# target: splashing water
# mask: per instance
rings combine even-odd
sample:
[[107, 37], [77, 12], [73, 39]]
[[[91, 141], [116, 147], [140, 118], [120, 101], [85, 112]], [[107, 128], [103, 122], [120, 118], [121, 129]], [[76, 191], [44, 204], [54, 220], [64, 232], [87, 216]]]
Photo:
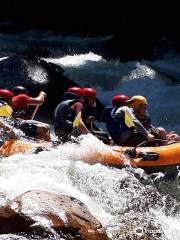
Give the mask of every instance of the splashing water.
[[[128, 220], [128, 227], [126, 230], [130, 235], [137, 228], [143, 225], [143, 229], [150, 232], [149, 221], [153, 226], [161, 224], [156, 231], [160, 231], [161, 234], [165, 234], [168, 240], [168, 234], [172, 235], [174, 227], [170, 228], [168, 233], [165, 232], [168, 222], [162, 224], [158, 211], [161, 209], [162, 214], [167, 215], [165, 200], [162, 197], [160, 192], [156, 188], [152, 182], [147, 179], [146, 185], [140, 181], [133, 169], [128, 168], [120, 169], [104, 166], [100, 164], [89, 165], [89, 164], [78, 160], [78, 154], [80, 157], [83, 152], [88, 154], [93, 151], [106, 151], [108, 147], [91, 135], [87, 135], [81, 139], [78, 145], [67, 143], [57, 148], [47, 152], [42, 152], [38, 154], [22, 154], [0, 159], [0, 205], [2, 206], [12, 199], [26, 191], [31, 190], [44, 190], [60, 194], [64, 194], [75, 197], [84, 203], [89, 209], [92, 214], [101, 222], [108, 232], [109, 236], [113, 236], [113, 239], [120, 239], [124, 235], [119, 233], [126, 226]], [[170, 210], [166, 219], [171, 217], [172, 212]], [[174, 212], [174, 217], [174, 221], [178, 221]], [[145, 177], [142, 170], [138, 172]]]

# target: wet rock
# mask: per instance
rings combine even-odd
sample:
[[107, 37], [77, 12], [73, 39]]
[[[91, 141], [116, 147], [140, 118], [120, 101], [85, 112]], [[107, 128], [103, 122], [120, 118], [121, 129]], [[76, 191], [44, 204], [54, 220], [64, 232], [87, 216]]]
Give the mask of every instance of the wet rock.
[[[28, 88], [29, 96], [36, 97], [40, 91], [45, 91], [47, 94], [44, 104], [38, 109], [38, 115], [42, 115], [44, 119], [52, 119], [52, 114], [54, 110], [59, 103], [62, 99], [63, 94], [69, 87], [74, 86], [79, 86], [64, 75], [64, 70], [59, 66], [51, 63], [47, 63], [47, 62], [41, 59], [35, 57], [29, 56], [24, 57], [14, 56], [15, 57], [10, 57], [0, 61], [0, 88], [4, 88], [11, 89], [17, 85], [22, 85]], [[97, 116], [101, 117], [100, 116], [103, 109], [104, 108], [101, 103], [97, 99]]]
[[53, 236], [58, 236], [63, 237], [66, 239], [76, 239], [99, 240], [109, 239], [108, 238], [101, 225], [99, 221], [95, 219], [95, 217], [90, 214], [85, 205], [78, 200], [74, 198], [67, 196], [61, 196], [51, 193], [43, 191], [29, 191], [19, 196], [6, 205], [0, 209], [0, 234], [14, 233], [23, 232], [36, 232], [41, 235], [49, 234]]
[[78, 85], [74, 83], [74, 82], [63, 75], [64, 71], [61, 67], [54, 64], [48, 63], [38, 58], [24, 57], [20, 57], [16, 56], [12, 57], [0, 61], [0, 88], [6, 88], [11, 89], [17, 85], [22, 85], [28, 88], [29, 96], [36, 97], [41, 90], [46, 92], [47, 96], [44, 104], [38, 109], [42, 112], [46, 111], [46, 114], [52, 112], [62, 98], [62, 94], [72, 85]]

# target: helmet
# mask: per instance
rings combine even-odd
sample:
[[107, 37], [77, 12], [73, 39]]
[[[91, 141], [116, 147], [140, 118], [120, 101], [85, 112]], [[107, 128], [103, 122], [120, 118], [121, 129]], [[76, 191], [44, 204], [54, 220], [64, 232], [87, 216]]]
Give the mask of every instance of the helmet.
[[13, 92], [15, 96], [21, 94], [28, 94], [28, 92], [26, 88], [22, 86], [17, 86], [13, 88], [12, 91]]
[[96, 96], [96, 90], [92, 88], [83, 88], [83, 93], [85, 97]]
[[13, 97], [14, 95], [12, 91], [5, 89], [0, 89], [0, 97], [4, 99], [5, 100], [7, 100]]
[[73, 93], [79, 96], [82, 96], [83, 94], [82, 88], [78, 87], [71, 87], [69, 88], [68, 88], [67, 92]]
[[131, 97], [131, 99], [126, 102], [129, 103], [130, 107], [132, 107], [136, 109], [140, 108], [139, 107], [139, 105], [143, 104], [147, 105], [148, 103], [146, 98], [142, 96], [139, 95]]
[[114, 96], [112, 99], [112, 105], [113, 107], [117, 106], [122, 105], [129, 99], [129, 97], [125, 95], [116, 95], [118, 96]]

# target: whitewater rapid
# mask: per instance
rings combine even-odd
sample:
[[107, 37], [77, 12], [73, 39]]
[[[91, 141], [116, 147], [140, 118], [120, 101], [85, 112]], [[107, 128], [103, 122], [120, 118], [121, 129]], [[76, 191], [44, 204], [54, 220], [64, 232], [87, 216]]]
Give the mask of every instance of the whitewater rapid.
[[[93, 165], [79, 161], [81, 154], [85, 154], [89, 152], [106, 150], [107, 146], [91, 135], [82, 138], [78, 145], [68, 143], [50, 151], [45, 151], [38, 154], [22, 154], [0, 159], [0, 207], [17, 196], [29, 190], [44, 190], [60, 194], [65, 194], [79, 199], [87, 206], [92, 214], [100, 221], [110, 237], [114, 240], [126, 239], [120, 230], [128, 228], [132, 240], [134, 235], [140, 238], [143, 231], [147, 231], [151, 239], [176, 240], [180, 240], [180, 196], [179, 179], [168, 181], [154, 183], [151, 178], [140, 169], [135, 169], [129, 168], [119, 169], [98, 164]], [[68, 55], [56, 57], [45, 58], [46, 62], [51, 62], [61, 66], [64, 70], [66, 75], [71, 79], [82, 86], [94, 86], [97, 90], [97, 95], [104, 105], [111, 105], [111, 100], [114, 95], [123, 93], [130, 96], [135, 95], [143, 95], [148, 98], [149, 106], [149, 110], [153, 123], [157, 126], [162, 126], [169, 130], [175, 130], [180, 133], [180, 126], [179, 122], [180, 116], [180, 84], [172, 82], [162, 70], [168, 63], [168, 67], [169, 74], [173, 74], [172, 68], [177, 69], [179, 65], [180, 60], [176, 59], [172, 66], [169, 59], [151, 62], [155, 67], [144, 61], [135, 61], [123, 63], [119, 60], [107, 60], [92, 52], [87, 52], [86, 54]], [[2, 39], [1, 51], [6, 47], [12, 52], [18, 50], [12, 44], [15, 40], [9, 36], [9, 45], [4, 44], [6, 39]], [[33, 72], [29, 68], [29, 74], [38, 81], [46, 78], [45, 73], [40, 71]], [[78, 42], [79, 46], [86, 41], [80, 42], [76, 38], [71, 40], [73, 43]], [[0, 239], [14, 239], [8, 236], [0, 236]], [[27, 43], [23, 40], [21, 47], [26, 47]], [[32, 33], [23, 37], [26, 38], [32, 38]], [[160, 172], [157, 176], [157, 181], [162, 175]], [[92, 45], [91, 41], [87, 39], [87, 44]], [[161, 67], [161, 71], [157, 70], [157, 66]], [[56, 42], [56, 39], [51, 38], [52, 42]], [[67, 43], [67, 38], [63, 40]], [[41, 41], [46, 40], [42, 37]]]
[[[91, 165], [78, 160], [82, 153], [87, 154], [93, 151], [106, 151], [107, 146], [91, 135], [83, 137], [78, 144], [67, 143], [55, 149], [37, 154], [22, 154], [0, 159], [0, 206], [2, 206], [15, 197], [29, 190], [43, 190], [59, 194], [63, 194], [75, 197], [83, 202], [94, 216], [101, 222], [112, 239], [120, 239], [121, 234], [116, 238], [114, 233], [124, 227], [129, 224], [130, 232], [136, 232], [136, 229], [145, 229], [142, 231], [149, 231], [149, 235], [152, 228], [148, 228], [149, 224], [157, 227], [153, 234], [157, 234], [157, 230], [161, 234], [165, 235], [166, 238], [158, 238], [161, 239], [176, 239], [180, 238], [180, 229], [178, 201], [167, 195], [165, 188], [167, 184], [163, 185], [154, 185], [153, 181], [140, 169], [133, 169], [129, 168], [119, 169], [98, 164]], [[176, 186], [172, 195], [178, 190], [179, 183], [176, 178]]]

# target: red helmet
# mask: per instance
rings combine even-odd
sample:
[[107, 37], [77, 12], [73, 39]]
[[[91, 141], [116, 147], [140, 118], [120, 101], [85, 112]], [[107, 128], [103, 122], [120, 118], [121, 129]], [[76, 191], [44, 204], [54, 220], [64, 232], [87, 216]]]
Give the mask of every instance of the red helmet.
[[73, 93], [79, 96], [82, 96], [83, 95], [83, 91], [82, 88], [78, 87], [72, 87], [68, 88], [67, 92]]
[[92, 88], [83, 88], [83, 92], [85, 97], [96, 96], [96, 90]]
[[112, 99], [112, 106], [114, 107], [118, 105], [122, 105], [130, 98], [128, 96], [124, 95], [116, 95], [118, 96], [114, 96]]
[[7, 100], [13, 97], [14, 97], [13, 91], [12, 93], [10, 90], [4, 89], [0, 89], [0, 97], [1, 97], [5, 100]]

